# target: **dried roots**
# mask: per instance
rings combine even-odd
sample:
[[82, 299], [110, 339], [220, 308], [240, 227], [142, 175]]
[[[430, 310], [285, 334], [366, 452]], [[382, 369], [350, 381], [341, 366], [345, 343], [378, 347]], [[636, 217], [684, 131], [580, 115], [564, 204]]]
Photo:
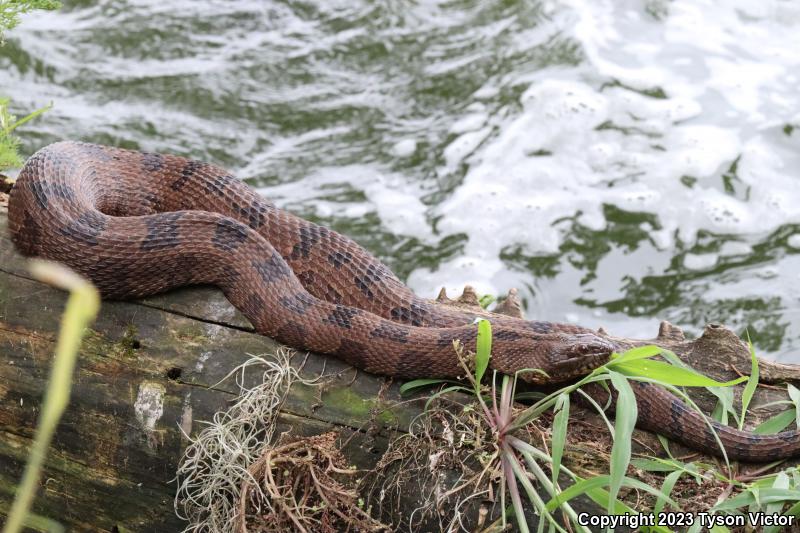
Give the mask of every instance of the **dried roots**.
[[298, 439], [267, 449], [256, 462], [248, 468], [249, 476], [242, 486], [235, 533], [255, 533], [287, 531], [334, 533], [344, 531], [384, 531], [388, 528], [372, 518], [359, 505], [359, 500], [352, 478], [357, 470], [346, 467], [346, 461], [338, 448], [336, 433], [330, 432], [317, 436]]

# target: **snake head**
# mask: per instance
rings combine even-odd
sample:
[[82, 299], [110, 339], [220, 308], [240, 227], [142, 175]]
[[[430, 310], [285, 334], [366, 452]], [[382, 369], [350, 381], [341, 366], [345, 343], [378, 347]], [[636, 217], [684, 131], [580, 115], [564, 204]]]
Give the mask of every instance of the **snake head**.
[[523, 372], [519, 374], [522, 379], [530, 383], [539, 384], [549, 384], [567, 381], [586, 375], [596, 368], [607, 362], [616, 348], [614, 344], [607, 339], [592, 333], [579, 333], [575, 334], [557, 334], [546, 340], [542, 340], [544, 351], [544, 359], [539, 366], [541, 372]]

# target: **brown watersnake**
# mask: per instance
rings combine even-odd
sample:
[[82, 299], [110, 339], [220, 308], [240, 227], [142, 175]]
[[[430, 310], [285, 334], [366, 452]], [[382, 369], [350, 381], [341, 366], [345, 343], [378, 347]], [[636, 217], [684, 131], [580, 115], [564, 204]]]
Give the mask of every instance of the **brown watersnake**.
[[[184, 285], [207, 284], [218, 286], [232, 304], [248, 318], [256, 331], [294, 348], [334, 355], [358, 368], [377, 374], [401, 377], [456, 377], [464, 373], [453, 349], [454, 339], [473, 347], [476, 339], [475, 312], [438, 304], [414, 295], [386, 266], [349, 238], [279, 209], [221, 167], [176, 156], [132, 151], [76, 142], [60, 142], [41, 149], [26, 162], [10, 194], [9, 225], [13, 241], [22, 254], [60, 261], [90, 279], [106, 298], [121, 299], [143, 297]], [[606, 336], [579, 326], [492, 315], [493, 341], [491, 367], [504, 373], [533, 368], [544, 370], [549, 384], [573, 380], [604, 364], [620, 345]], [[638, 425], [708, 453], [720, 455], [719, 447], [703, 418], [661, 387], [632, 381], [639, 409]], [[713, 423], [730, 458], [754, 461], [766, 461], [800, 454], [800, 432], [789, 431], [774, 435], [758, 435]], [[541, 382], [541, 373], [525, 372], [522, 379]], [[601, 400], [607, 393], [595, 386], [591, 392]]]

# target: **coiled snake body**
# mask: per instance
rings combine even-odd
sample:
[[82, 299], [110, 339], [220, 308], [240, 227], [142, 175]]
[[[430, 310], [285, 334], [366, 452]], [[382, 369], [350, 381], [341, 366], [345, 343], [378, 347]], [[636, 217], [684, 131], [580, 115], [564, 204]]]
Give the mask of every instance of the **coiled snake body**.
[[[90, 279], [106, 298], [136, 298], [191, 284], [213, 284], [222, 289], [228, 300], [250, 320], [256, 331], [293, 347], [336, 356], [357, 367], [378, 374], [403, 377], [456, 377], [463, 372], [453, 349], [454, 339], [473, 347], [476, 339], [475, 314], [419, 298], [392, 274], [389, 269], [350, 239], [275, 207], [222, 168], [176, 156], [137, 152], [76, 142], [60, 142], [40, 150], [27, 161], [12, 190], [9, 205], [9, 225], [13, 241], [22, 254], [61, 261]], [[545, 370], [551, 383], [577, 378], [606, 362], [617, 346], [603, 335], [575, 326], [492, 315], [493, 341], [492, 367], [506, 373], [533, 368]], [[703, 419], [666, 391], [656, 386], [635, 385], [639, 406], [639, 425], [716, 455], [720, 452]], [[763, 437], [721, 426], [717, 427], [730, 457], [754, 460], [767, 460], [800, 452], [800, 439], [794, 431]], [[529, 371], [521, 376], [530, 381], [541, 379], [541, 374]]]

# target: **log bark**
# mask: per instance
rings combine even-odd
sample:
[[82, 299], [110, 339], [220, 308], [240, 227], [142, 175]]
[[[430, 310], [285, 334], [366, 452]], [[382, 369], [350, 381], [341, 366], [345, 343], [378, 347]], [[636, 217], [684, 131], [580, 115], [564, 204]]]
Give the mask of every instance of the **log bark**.
[[[34, 511], [76, 531], [141, 531], [164, 532], [179, 531], [186, 525], [173, 514], [174, 479], [179, 460], [188, 442], [183, 433], [195, 435], [216, 412], [226, 408], [237, 392], [231, 383], [210, 388], [251, 354], [272, 354], [280, 346], [269, 338], [252, 333], [246, 320], [214, 289], [197, 287], [138, 302], [105, 302], [81, 349], [74, 378], [70, 405], [58, 428], [46, 465]], [[15, 252], [6, 232], [6, 213], [0, 207], [0, 522], [9, 508], [31, 444], [48, 375], [66, 294], [29, 278], [24, 259]], [[415, 405], [383, 410], [400, 399], [398, 384], [359, 372], [331, 358], [300, 354], [293, 364], [304, 364], [303, 376], [330, 375], [323, 388], [294, 384], [282, 412], [278, 431], [291, 430], [294, 435], [314, 435], [337, 429], [345, 437], [354, 434], [344, 451], [349, 461], [360, 468], [372, 467], [394, 432], [403, 430], [421, 409]]]
[[[186, 525], [173, 514], [174, 478], [178, 462], [188, 442], [184, 434], [195, 435], [215, 412], [226, 408], [237, 392], [231, 384], [211, 387], [251, 354], [274, 353], [279, 344], [252, 332], [250, 325], [215, 288], [191, 288], [136, 302], [105, 302], [80, 351], [69, 408], [59, 426], [45, 468], [34, 511], [77, 531], [179, 531]], [[47, 379], [66, 294], [30, 279], [25, 260], [16, 253], [7, 234], [5, 212], [0, 192], [0, 518], [8, 510], [24, 467]], [[422, 403], [399, 403], [399, 384], [360, 372], [334, 359], [310, 354], [307, 359], [295, 358], [304, 376], [333, 375], [323, 388], [295, 385], [281, 414], [281, 430], [290, 430], [296, 435], [315, 435], [334, 429], [351, 438], [343, 451], [349, 462], [360, 468], [371, 468], [384, 451], [390, 438], [408, 429], [410, 421], [421, 412]], [[725, 380], [750, 371], [749, 351], [739, 338], [723, 326], [709, 325], [700, 338], [686, 341], [679, 329], [664, 322], [655, 342], [676, 352], [686, 362], [716, 378]], [[762, 382], [797, 381], [800, 377], [797, 367], [761, 361]], [[781, 389], [759, 387], [754, 406], [786, 397]], [[604, 424], [588, 412], [577, 415], [599, 427]], [[756, 409], [757, 421], [773, 414], [771, 409]], [[637, 434], [637, 443], [654, 443], [652, 436]], [[582, 443], [573, 443], [567, 455], [581, 453]], [[701, 404], [710, 409], [714, 404], [701, 394]]]

